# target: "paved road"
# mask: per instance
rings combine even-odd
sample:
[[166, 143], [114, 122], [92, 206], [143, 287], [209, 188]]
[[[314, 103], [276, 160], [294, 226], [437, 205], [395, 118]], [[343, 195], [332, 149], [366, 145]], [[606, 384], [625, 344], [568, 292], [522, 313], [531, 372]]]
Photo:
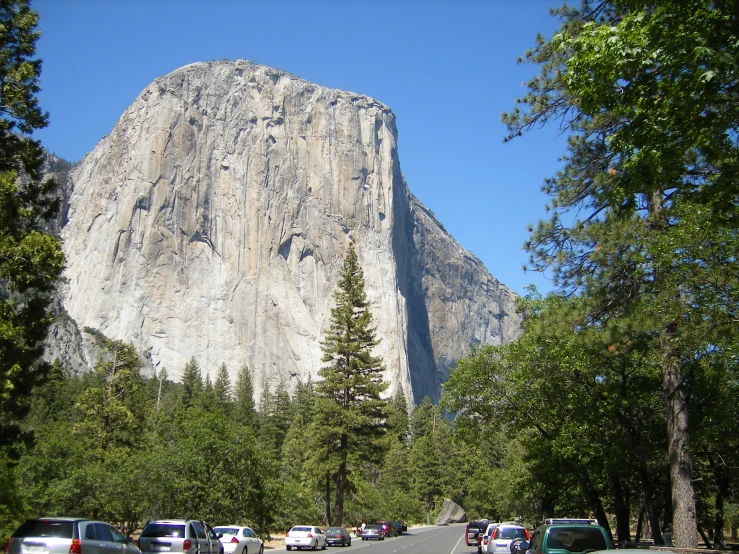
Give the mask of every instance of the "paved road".
[[[468, 547], [464, 540], [465, 524], [448, 526], [413, 528], [399, 537], [386, 538], [382, 541], [363, 541], [357, 537], [352, 537], [352, 547], [330, 547], [323, 553], [330, 554], [476, 554], [476, 547]], [[264, 550], [266, 554], [286, 552], [285, 548]], [[296, 553], [295, 548], [290, 553]]]

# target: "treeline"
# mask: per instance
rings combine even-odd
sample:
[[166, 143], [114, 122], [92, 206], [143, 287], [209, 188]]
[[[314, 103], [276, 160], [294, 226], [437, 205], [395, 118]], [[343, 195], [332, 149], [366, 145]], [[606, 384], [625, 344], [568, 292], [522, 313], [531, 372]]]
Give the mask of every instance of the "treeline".
[[[216, 524], [244, 522], [265, 534], [301, 523], [327, 524], [335, 484], [323, 478], [332, 466], [321, 467], [317, 440], [315, 383], [297, 380], [291, 395], [285, 383], [262, 389], [257, 411], [249, 368], [241, 367], [232, 383], [225, 365], [209, 373], [192, 360], [185, 366], [181, 383], [173, 383], [164, 370], [153, 378], [141, 377], [141, 360], [131, 345], [97, 336], [104, 344], [104, 357], [91, 373], [72, 374], [56, 362], [46, 383], [33, 392], [31, 410], [22, 423], [23, 432], [34, 440], [20, 445], [3, 496], [2, 532], [8, 535], [25, 517], [47, 515], [85, 516], [110, 521], [129, 534], [150, 517], [199, 517]], [[452, 425], [427, 398], [410, 412], [400, 389], [387, 403], [386, 432], [377, 445], [384, 452], [380, 463], [350, 463], [344, 522], [348, 526], [382, 518], [420, 523], [436, 513], [444, 496], [453, 498], [475, 515], [491, 514], [489, 468], [501, 465], [504, 446], [485, 440], [480, 448], [460, 442]]]
[[[521, 503], [542, 518], [578, 514], [594, 516], [621, 541], [651, 539], [662, 545], [661, 527], [673, 520], [664, 396], [660, 368], [660, 356], [649, 333], [629, 332], [619, 343], [613, 340], [624, 332], [622, 320], [596, 329], [587, 325], [585, 300], [551, 295], [544, 299], [534, 294], [521, 301], [518, 307], [528, 315], [523, 336], [513, 344], [482, 348], [460, 361], [445, 388], [444, 407], [459, 412], [456, 421], [459, 435], [476, 436], [498, 433], [518, 442], [523, 449], [518, 487]], [[734, 538], [739, 524], [739, 466], [735, 457], [739, 447], [739, 386], [734, 349], [709, 345], [686, 360], [686, 392], [691, 418], [691, 436], [698, 531], [707, 546], [724, 546], [724, 528], [731, 528]]]

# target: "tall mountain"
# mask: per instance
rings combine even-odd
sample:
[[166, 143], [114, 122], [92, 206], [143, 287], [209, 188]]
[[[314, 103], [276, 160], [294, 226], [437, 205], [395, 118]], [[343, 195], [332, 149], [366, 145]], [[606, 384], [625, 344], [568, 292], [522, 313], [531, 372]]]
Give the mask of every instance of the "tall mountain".
[[367, 293], [381, 342], [376, 352], [384, 361], [391, 390], [402, 386], [408, 398], [418, 402], [426, 395], [437, 401], [450, 366], [475, 345], [510, 341], [520, 334], [521, 317], [514, 311], [515, 294], [496, 280], [474, 256], [459, 246], [432, 214], [409, 191], [399, 168], [395, 116], [384, 104], [362, 95], [321, 87], [280, 71], [241, 60], [190, 64], [154, 81], [125, 111], [113, 129], [68, 175], [68, 209], [62, 233], [68, 265], [61, 291], [61, 304], [79, 329], [87, 327], [132, 343], [150, 359], [153, 369], [164, 368], [176, 379], [192, 356], [211, 377], [224, 362], [233, 376], [243, 363], [251, 368], [257, 392], [266, 380], [273, 385], [316, 376], [322, 364], [320, 342], [329, 323], [332, 297], [347, 246], [354, 242], [365, 274]]

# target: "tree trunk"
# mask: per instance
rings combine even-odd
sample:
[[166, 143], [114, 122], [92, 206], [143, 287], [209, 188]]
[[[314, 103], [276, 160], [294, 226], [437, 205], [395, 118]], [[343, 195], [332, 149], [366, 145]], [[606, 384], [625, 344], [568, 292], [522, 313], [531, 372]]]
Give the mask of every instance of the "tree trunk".
[[724, 495], [728, 488], [728, 479], [726, 479], [722, 464], [716, 462], [713, 456], [708, 457], [710, 466], [713, 471], [716, 486], [715, 507], [714, 535], [713, 546], [714, 549], [725, 549], [724, 538], [724, 527], [725, 523], [724, 516]]
[[658, 514], [654, 502], [654, 490], [652, 484], [646, 465], [642, 461], [640, 464], [640, 471], [645, 500], [645, 505], [652, 539], [655, 545], [659, 546], [664, 544], [660, 529]]
[[339, 465], [336, 480], [336, 499], [334, 509], [333, 526], [342, 526], [343, 512], [344, 496], [346, 484], [346, 478], [347, 470], [346, 461], [342, 461]]
[[326, 473], [325, 495], [326, 493], [326, 522], [328, 526], [331, 521], [331, 496], [330, 475]]
[[644, 517], [645, 511], [645, 507], [643, 504], [640, 508], [639, 515], [638, 515], [636, 531], [634, 542], [638, 544], [640, 542], [643, 528]]
[[661, 360], [666, 411], [668, 444], [672, 497], [672, 506], [673, 542], [675, 547], [688, 548], [697, 548], [697, 525], [694, 489], [692, 482], [692, 459], [687, 449], [688, 435], [688, 418], [685, 392], [682, 379], [679, 359], [674, 342], [677, 331], [677, 325], [671, 322], [660, 330], [660, 342]]
[[617, 478], [613, 478], [613, 490], [614, 510], [616, 518], [616, 530], [618, 541], [622, 546], [631, 541], [630, 530], [630, 506], [628, 490], [623, 488], [621, 483]]
[[598, 522], [607, 532], [610, 538], [612, 539], [613, 535], [601, 500], [591, 481], [588, 473], [585, 468], [575, 468], [579, 473], [580, 484], [584, 495], [595, 515]]

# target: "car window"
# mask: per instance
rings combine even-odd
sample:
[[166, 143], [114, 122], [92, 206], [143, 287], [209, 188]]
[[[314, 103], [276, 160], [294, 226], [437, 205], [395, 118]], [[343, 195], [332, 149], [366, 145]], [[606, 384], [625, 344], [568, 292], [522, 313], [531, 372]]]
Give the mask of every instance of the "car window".
[[531, 542], [531, 546], [530, 550], [536, 552], [540, 552], [541, 550], [543, 535], [542, 531], [535, 531], [532, 535]]
[[240, 534], [238, 528], [222, 527], [216, 527], [213, 529], [215, 533], [220, 534], [227, 535], [236, 535]]
[[107, 526], [114, 542], [119, 543], [124, 543], [128, 542], [126, 540], [123, 536], [118, 530], [111, 526]]
[[206, 533], [202, 525], [198, 522], [194, 522], [191, 524], [195, 531], [195, 533], [198, 539], [205, 539], [207, 538]]
[[74, 530], [74, 522], [70, 521], [57, 521], [45, 519], [32, 519], [24, 522], [15, 532], [12, 536], [16, 538], [31, 537], [50, 537], [70, 539], [73, 538]]
[[502, 540], [521, 539], [526, 539], [525, 530], [521, 528], [509, 527], [501, 527], [497, 538]]
[[105, 524], [98, 523], [94, 525], [95, 527], [95, 532], [99, 541], [100, 540], [107, 542], [114, 542], [110, 532], [108, 528]]
[[550, 549], [564, 549], [573, 552], [582, 552], [585, 550], [606, 550], [608, 546], [602, 533], [599, 528], [561, 528], [555, 527], [550, 530], [547, 539], [546, 546]]
[[311, 528], [309, 527], [294, 527], [290, 530], [292, 531], [299, 532], [311, 532]]
[[145, 526], [140, 537], [147, 538], [157, 538], [161, 537], [184, 538], [185, 534], [185, 525], [156, 523], [152, 523]]
[[93, 524], [89, 524], [85, 526], [84, 537], [83, 541], [84, 540], [96, 540], [97, 538], [95, 531], [95, 527]]

